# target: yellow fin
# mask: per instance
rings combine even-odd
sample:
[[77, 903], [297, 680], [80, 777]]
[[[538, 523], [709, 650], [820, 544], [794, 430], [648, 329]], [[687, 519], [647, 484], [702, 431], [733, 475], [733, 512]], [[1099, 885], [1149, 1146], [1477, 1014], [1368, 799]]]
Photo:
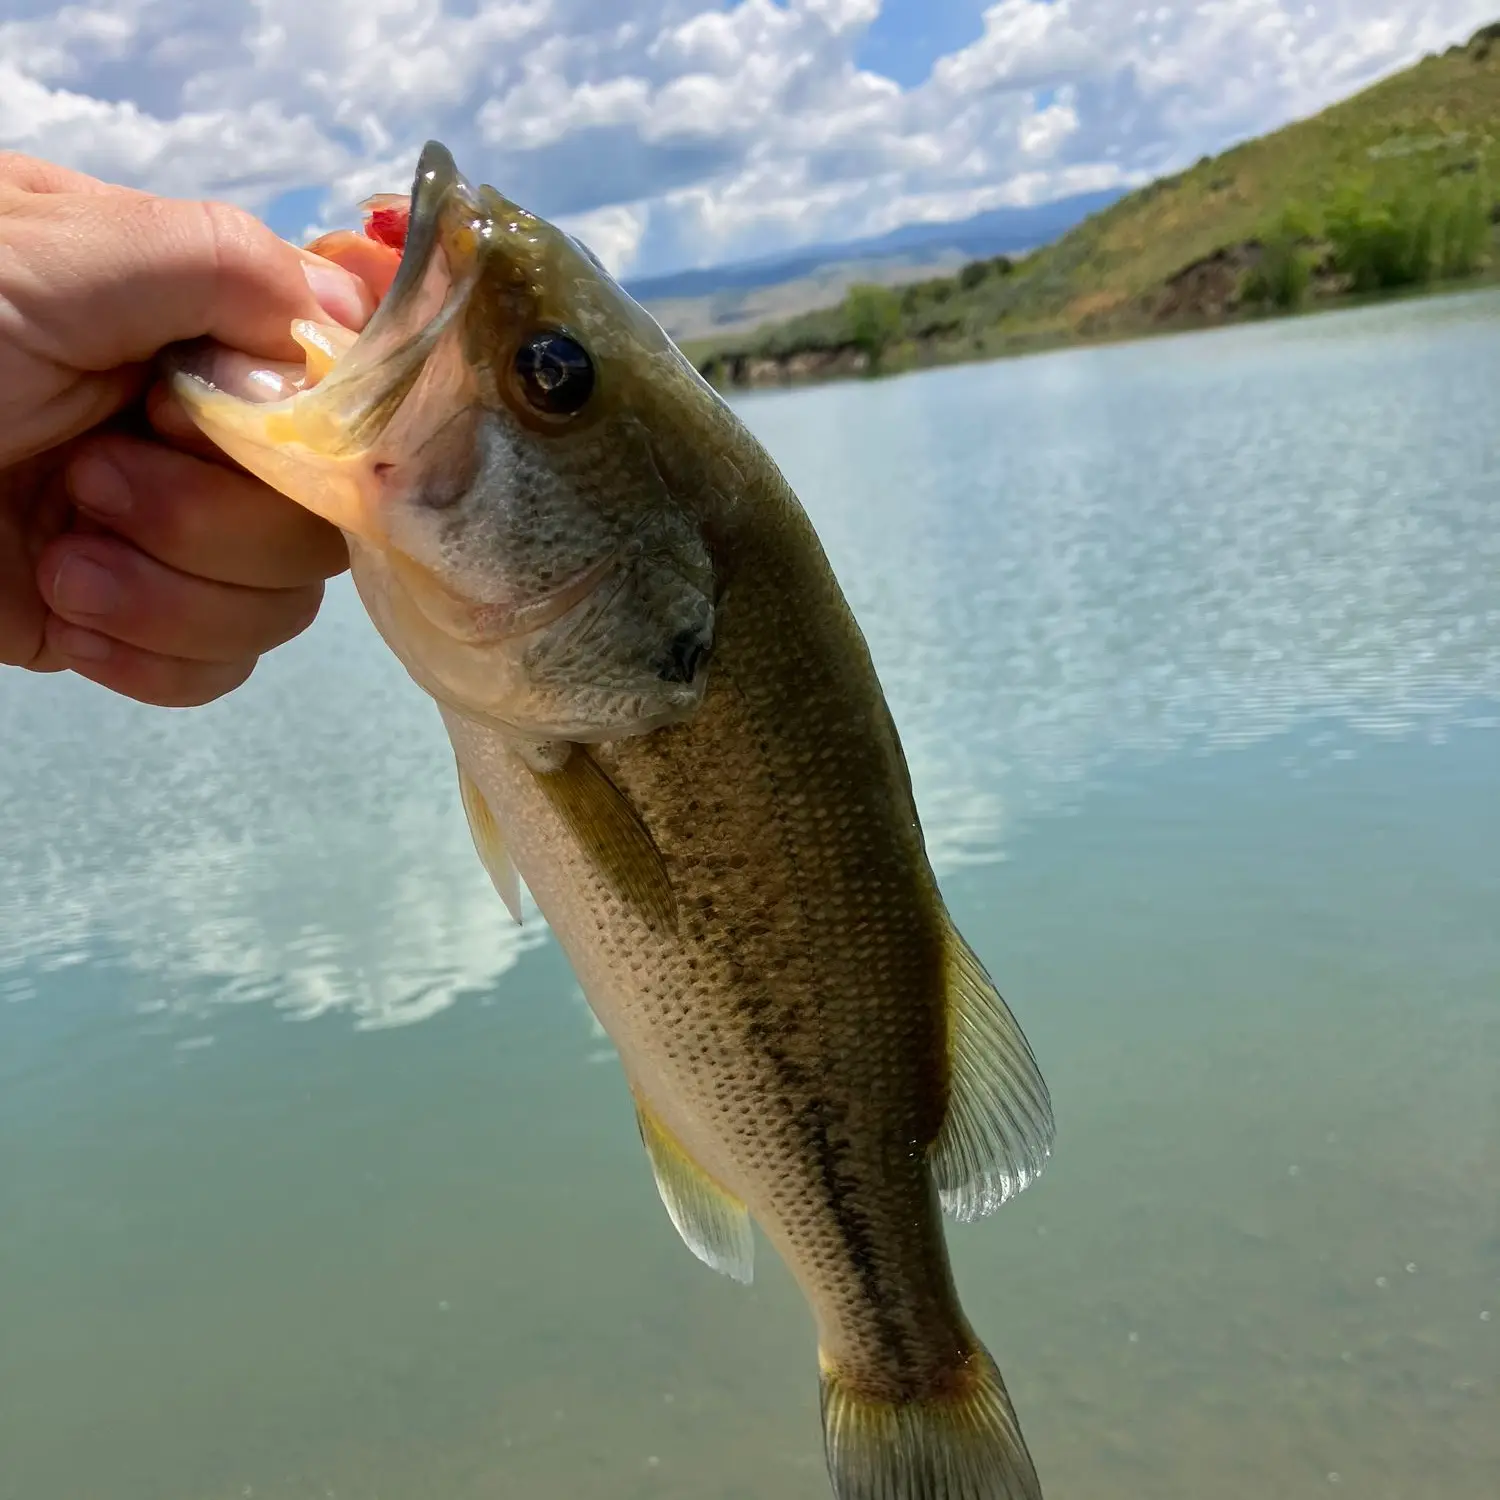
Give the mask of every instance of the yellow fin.
[[677, 915], [676, 901], [662, 857], [643, 822], [586, 748], [575, 744], [560, 769], [534, 773], [554, 808], [619, 896], [642, 914], [653, 927], [675, 930]]
[[744, 1284], [752, 1283], [754, 1243], [749, 1214], [744, 1204], [715, 1183], [682, 1148], [645, 1103], [635, 1099], [640, 1131], [663, 1203], [674, 1226], [689, 1249], [709, 1267]]
[[827, 1462], [835, 1500], [1042, 1500], [1039, 1480], [999, 1370], [984, 1349], [977, 1346], [961, 1367], [952, 1373], [941, 1394], [900, 1403], [864, 1394], [850, 1377], [820, 1351], [822, 1408]]
[[1049, 1092], [1024, 1034], [972, 949], [950, 923], [948, 935], [948, 993], [950, 1052], [950, 1096], [944, 1125], [932, 1149], [932, 1167], [945, 1211], [961, 1221], [975, 1220], [993, 1212], [1037, 1179], [1051, 1151], [1055, 1130]]
[[481, 791], [460, 762], [458, 772], [461, 797], [477, 852], [505, 906], [517, 924], [522, 924], [519, 875], [506, 849], [497, 823]]

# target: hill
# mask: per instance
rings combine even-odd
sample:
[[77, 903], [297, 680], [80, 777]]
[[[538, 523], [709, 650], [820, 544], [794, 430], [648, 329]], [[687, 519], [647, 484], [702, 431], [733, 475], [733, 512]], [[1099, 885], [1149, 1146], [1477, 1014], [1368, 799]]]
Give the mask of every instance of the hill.
[[755, 384], [991, 356], [1077, 340], [1125, 337], [1163, 328], [1188, 327], [1314, 301], [1474, 275], [1492, 259], [1500, 125], [1500, 26], [1498, 22], [1443, 55], [1429, 58], [1312, 117], [1243, 144], [1124, 197], [1021, 262], [1002, 256], [971, 262], [958, 272], [892, 289], [855, 287], [841, 304], [735, 337], [685, 346], [703, 373], [720, 384]]
[[1121, 195], [1117, 190], [1077, 195], [1035, 206], [992, 210], [958, 222], [909, 224], [877, 237], [803, 247], [797, 251], [725, 265], [626, 281], [630, 294], [649, 309], [673, 337], [681, 340], [734, 332], [744, 333], [771, 320], [837, 304], [852, 285], [862, 281], [894, 286], [956, 269], [978, 257], [1022, 253], [1048, 243]]
[[968, 260], [1003, 253], [1018, 253], [1045, 244], [1121, 196], [1116, 190], [1076, 195], [1034, 206], [997, 208], [961, 221], [909, 224], [877, 237], [804, 247], [792, 252], [709, 268], [686, 270], [648, 278], [626, 280], [626, 288], [637, 301], [707, 296], [730, 289], [751, 289], [776, 285], [810, 276], [826, 265], [961, 252]]

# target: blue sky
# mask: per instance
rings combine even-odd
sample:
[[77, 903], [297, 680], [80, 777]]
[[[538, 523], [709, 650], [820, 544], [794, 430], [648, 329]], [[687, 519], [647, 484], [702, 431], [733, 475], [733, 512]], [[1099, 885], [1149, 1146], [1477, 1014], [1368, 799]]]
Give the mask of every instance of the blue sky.
[[976, 42], [984, 33], [982, 0], [886, 0], [855, 53], [857, 65], [885, 75], [906, 88], [917, 87], [927, 78], [936, 60]]
[[58, 5], [49, 0], [7, 0], [0, 26], [0, 144], [153, 190], [241, 202], [293, 237], [353, 219], [356, 202], [374, 191], [406, 191], [422, 140], [443, 139], [465, 170], [583, 235], [618, 273], [641, 274], [711, 263], [1117, 185], [1130, 186], [1320, 107], [1494, 19], [1497, 0], [875, 0], [139, 0]]

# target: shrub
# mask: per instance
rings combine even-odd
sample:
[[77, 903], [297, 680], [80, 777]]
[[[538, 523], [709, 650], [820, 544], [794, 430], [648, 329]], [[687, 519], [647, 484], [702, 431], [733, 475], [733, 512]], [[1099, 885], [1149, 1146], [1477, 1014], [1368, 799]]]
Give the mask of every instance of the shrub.
[[1409, 193], [1391, 201], [1376, 201], [1360, 191], [1345, 188], [1335, 199], [1327, 214], [1327, 234], [1333, 248], [1334, 264], [1349, 277], [1354, 291], [1365, 292], [1402, 287], [1425, 281], [1431, 272], [1431, 219], [1420, 211]]
[[842, 304], [842, 308], [850, 339], [867, 354], [872, 368], [877, 365], [890, 344], [900, 335], [902, 324], [901, 298], [890, 289], [879, 285], [861, 284], [850, 288]]
[[1490, 241], [1490, 216], [1482, 183], [1472, 178], [1464, 187], [1451, 186], [1441, 197], [1435, 216], [1434, 231], [1434, 253], [1436, 274], [1445, 278], [1457, 278], [1472, 275], [1486, 260]]
[[992, 269], [990, 261], [978, 260], [965, 265], [959, 274], [959, 283], [964, 291], [971, 291], [987, 279]]
[[1435, 279], [1465, 276], [1477, 270], [1486, 257], [1489, 241], [1489, 216], [1482, 183], [1477, 178], [1464, 182], [1453, 180], [1438, 184], [1422, 194], [1409, 190], [1383, 200], [1347, 189], [1337, 197], [1327, 216], [1327, 230], [1337, 267], [1349, 275], [1355, 291], [1374, 291], [1420, 285]]
[[1305, 299], [1311, 280], [1311, 263], [1304, 244], [1311, 237], [1306, 216], [1298, 209], [1288, 208], [1265, 240], [1259, 265], [1247, 275], [1243, 290], [1244, 298], [1255, 303], [1268, 304], [1280, 310], [1292, 310], [1300, 306]]

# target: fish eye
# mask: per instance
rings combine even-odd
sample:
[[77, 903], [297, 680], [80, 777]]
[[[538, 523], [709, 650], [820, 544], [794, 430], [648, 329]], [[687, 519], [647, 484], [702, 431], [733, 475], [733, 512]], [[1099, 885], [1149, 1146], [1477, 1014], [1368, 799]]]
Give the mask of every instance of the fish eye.
[[593, 363], [587, 351], [577, 340], [559, 330], [547, 329], [534, 334], [517, 350], [514, 367], [524, 398], [538, 412], [553, 416], [571, 416], [580, 411], [589, 399], [596, 383]]

